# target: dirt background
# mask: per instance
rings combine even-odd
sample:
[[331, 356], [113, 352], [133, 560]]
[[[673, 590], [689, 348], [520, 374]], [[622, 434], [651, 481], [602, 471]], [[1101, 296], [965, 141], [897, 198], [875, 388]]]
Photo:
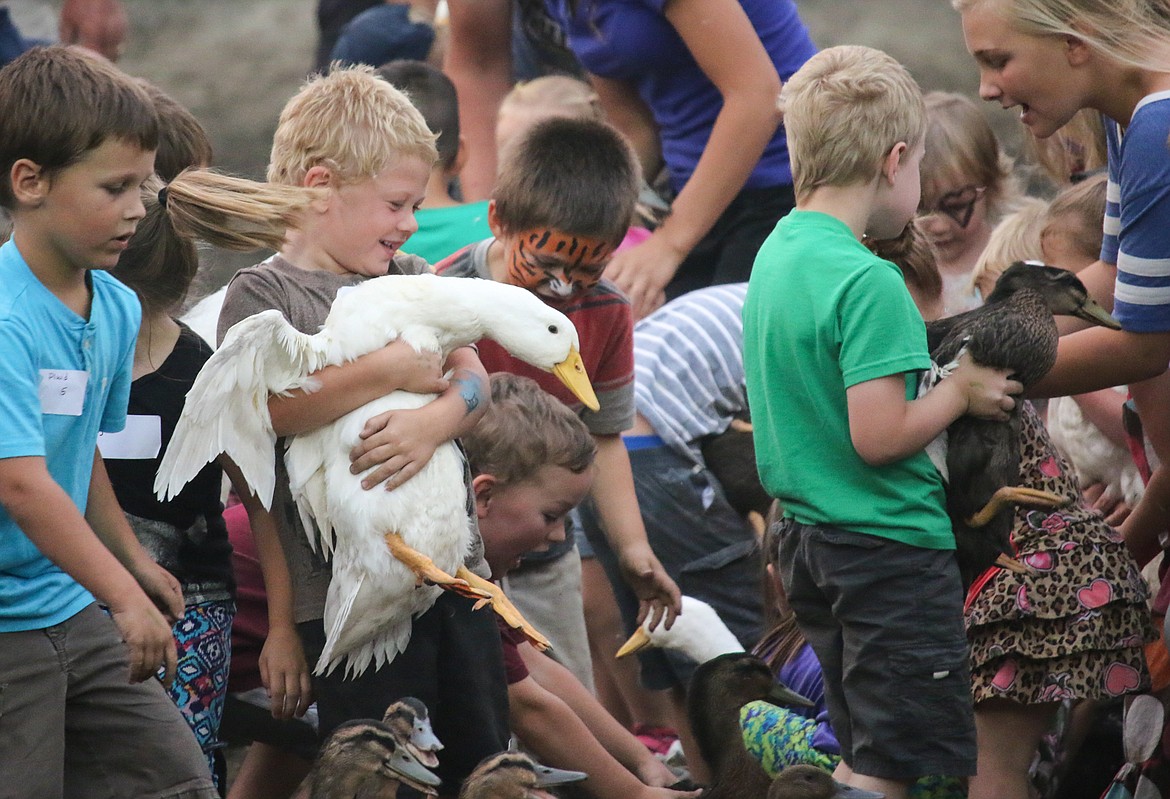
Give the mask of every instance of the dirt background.
[[[214, 141], [217, 167], [252, 178], [263, 176], [270, 139], [281, 107], [301, 83], [311, 66], [316, 36], [313, 0], [124, 0], [132, 24], [121, 66], [130, 72], [152, 80], [190, 108], [205, 125]], [[976, 92], [976, 72], [963, 47], [958, 18], [947, 0], [796, 0], [818, 46], [857, 42], [884, 49], [906, 64], [924, 88]], [[208, 251], [199, 293], [218, 287], [240, 266], [256, 261], [256, 255], [237, 255]], [[1012, 151], [1016, 147], [1017, 127], [1013, 115], [987, 104], [987, 114]], [[12, 11], [28, 13], [26, 6], [46, 6], [45, 0], [15, 0]]]

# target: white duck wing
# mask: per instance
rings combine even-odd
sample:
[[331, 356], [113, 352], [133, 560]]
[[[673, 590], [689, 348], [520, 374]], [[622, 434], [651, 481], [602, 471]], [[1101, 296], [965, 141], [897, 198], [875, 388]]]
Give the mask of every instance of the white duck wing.
[[275, 484], [275, 437], [267, 405], [269, 394], [308, 385], [307, 375], [317, 367], [312, 338], [290, 326], [279, 311], [268, 310], [242, 320], [228, 331], [223, 342], [202, 368], [188, 394], [182, 414], [162, 460], [155, 481], [155, 492], [164, 499], [173, 497], [209, 462], [224, 452], [238, 465], [246, 481], [265, 506], [270, 507]]

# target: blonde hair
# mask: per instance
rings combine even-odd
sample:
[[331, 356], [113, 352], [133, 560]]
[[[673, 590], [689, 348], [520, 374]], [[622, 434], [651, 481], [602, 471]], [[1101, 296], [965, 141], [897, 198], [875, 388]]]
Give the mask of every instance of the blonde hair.
[[549, 75], [516, 84], [503, 99], [498, 112], [499, 116], [515, 111], [540, 112], [548, 115], [603, 120], [604, 114], [597, 94], [588, 83], [576, 78], [560, 75]]
[[437, 161], [436, 136], [429, 130], [423, 117], [404, 94], [376, 74], [373, 68], [365, 65], [335, 66], [328, 75], [313, 75], [283, 109], [275, 132], [268, 170], [268, 180], [273, 183], [299, 185], [310, 168], [326, 166], [340, 183], [351, 183], [375, 177], [400, 159], [406, 157], [418, 158], [431, 166]]
[[952, 0], [953, 7], [961, 13], [977, 6], [990, 5], [1016, 30], [1027, 35], [1047, 37], [1074, 37], [1119, 63], [1135, 68], [1162, 71], [1170, 69], [1170, 58], [1167, 54], [1167, 44], [1170, 33], [1170, 9], [1164, 0]]
[[969, 289], [978, 289], [984, 299], [990, 294], [1000, 274], [1014, 262], [1026, 260], [1042, 260], [1041, 233], [1044, 227], [1049, 203], [1039, 198], [1026, 197], [1019, 201], [1018, 205], [998, 223], [992, 231], [987, 245], [973, 268]]
[[1042, 245], [1046, 238], [1060, 234], [1070, 239], [1078, 252], [1091, 263], [1099, 258], [1103, 241], [1103, 221], [1106, 205], [1107, 177], [1104, 173], [1094, 175], [1080, 183], [1069, 186], [1060, 192], [1050, 203], [1044, 218], [1044, 226], [1040, 234]]
[[867, 182], [879, 174], [883, 158], [901, 141], [914, 148], [924, 138], [926, 113], [920, 88], [903, 65], [884, 52], [863, 46], [848, 45], [829, 48], [813, 56], [784, 84], [780, 99], [786, 129], [796, 195], [799, 200], [816, 188]]
[[323, 190], [254, 182], [203, 169], [187, 169], [165, 186], [156, 176], [143, 185], [142, 198], [146, 212], [112, 274], [138, 293], [146, 314], [172, 310], [180, 305], [195, 277], [199, 264], [195, 243], [197, 239], [225, 249], [244, 251], [281, 248], [289, 228], [295, 227], [313, 200], [323, 194]]
[[1100, 112], [1086, 108], [1076, 112], [1069, 121], [1052, 135], [1044, 139], [1038, 139], [1027, 126], [1022, 126], [1024, 133], [1022, 150], [1029, 159], [1035, 162], [1056, 187], [1066, 186], [1076, 177], [1094, 173], [1107, 167], [1107, 147], [1104, 127]]
[[995, 134], [979, 106], [967, 96], [956, 93], [933, 91], [924, 97], [928, 122], [925, 135], [926, 149], [921, 166], [922, 191], [921, 206], [932, 209], [945, 193], [969, 185], [984, 187], [988, 217], [996, 221], [1022, 193], [1013, 174], [1013, 162], [1002, 150]]

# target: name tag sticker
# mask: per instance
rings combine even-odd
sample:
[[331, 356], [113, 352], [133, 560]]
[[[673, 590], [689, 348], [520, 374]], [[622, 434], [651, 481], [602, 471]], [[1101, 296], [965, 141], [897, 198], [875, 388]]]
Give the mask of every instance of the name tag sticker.
[[76, 370], [41, 369], [40, 373], [39, 398], [43, 414], [74, 416], [80, 416], [83, 411], [86, 388], [89, 376], [88, 372]]
[[103, 459], [154, 459], [161, 450], [161, 418], [156, 415], [129, 415], [123, 430], [116, 433], [99, 433], [98, 448]]

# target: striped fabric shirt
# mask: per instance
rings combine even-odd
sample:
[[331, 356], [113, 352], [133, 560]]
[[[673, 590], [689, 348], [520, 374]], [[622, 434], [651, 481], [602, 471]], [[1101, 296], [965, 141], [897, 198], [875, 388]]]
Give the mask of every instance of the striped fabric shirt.
[[743, 363], [743, 330], [741, 314], [747, 290], [747, 283], [712, 286], [682, 295], [636, 324], [634, 331], [635, 401], [637, 410], [653, 427], [666, 444], [696, 463], [702, 463], [697, 439], [726, 430], [732, 418], [748, 408]]
[[1114, 315], [1126, 330], [1137, 332], [1170, 332], [1170, 153], [1166, 150], [1170, 132], [1170, 92], [1164, 91], [1149, 95], [1140, 101], [1124, 134], [1115, 122], [1105, 119], [1109, 166], [1109, 178], [1101, 260], [1117, 265]]

